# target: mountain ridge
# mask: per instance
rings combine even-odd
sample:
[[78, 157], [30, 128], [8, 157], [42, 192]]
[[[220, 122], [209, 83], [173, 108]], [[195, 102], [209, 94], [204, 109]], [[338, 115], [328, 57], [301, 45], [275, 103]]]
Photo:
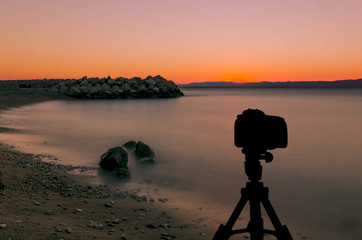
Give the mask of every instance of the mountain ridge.
[[179, 87], [186, 88], [362, 88], [362, 78], [360, 79], [352, 79], [329, 81], [298, 81], [276, 82], [270, 82], [266, 81], [262, 82], [249, 82], [245, 83], [235, 82], [229, 81], [231, 82], [195, 82], [187, 84], [178, 84]]

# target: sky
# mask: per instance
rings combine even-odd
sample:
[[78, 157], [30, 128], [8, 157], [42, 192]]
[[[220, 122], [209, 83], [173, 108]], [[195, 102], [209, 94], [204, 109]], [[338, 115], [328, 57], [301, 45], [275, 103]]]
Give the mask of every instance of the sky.
[[315, 0], [311, 1], [291, 0], [96, 0], [0, 0], [0, 79], [79, 78], [83, 76], [94, 77], [146, 77], [150, 75], [160, 75], [177, 83], [212, 81], [258, 82], [263, 81], [306, 81], [352, 79], [362, 78], [362, 0]]

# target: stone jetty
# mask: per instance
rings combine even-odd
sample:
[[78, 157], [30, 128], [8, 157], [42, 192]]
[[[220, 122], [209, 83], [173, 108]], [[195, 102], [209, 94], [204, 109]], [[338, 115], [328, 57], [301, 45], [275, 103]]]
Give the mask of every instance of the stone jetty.
[[87, 99], [101, 99], [124, 98], [170, 98], [182, 96], [184, 95], [175, 83], [166, 79], [159, 75], [154, 77], [150, 76], [144, 79], [137, 77], [131, 78], [131, 79], [120, 77], [113, 79], [111, 77], [103, 78], [87, 78], [86, 76], [80, 79], [74, 79], [62, 80], [51, 88], [51, 91], [69, 96], [74, 98]]

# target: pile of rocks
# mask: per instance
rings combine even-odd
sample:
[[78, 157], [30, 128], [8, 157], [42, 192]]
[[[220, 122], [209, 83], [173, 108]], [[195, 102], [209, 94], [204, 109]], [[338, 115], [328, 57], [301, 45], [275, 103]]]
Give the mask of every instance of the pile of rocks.
[[136, 77], [130, 79], [119, 77], [113, 80], [111, 77], [103, 78], [87, 78], [86, 76], [81, 79], [72, 79], [60, 81], [59, 83], [51, 88], [52, 92], [60, 93], [74, 98], [91, 99], [125, 98], [169, 98], [183, 96], [183, 94], [175, 83], [167, 80], [161, 76], [158, 75], [154, 77], [150, 76], [144, 79]]

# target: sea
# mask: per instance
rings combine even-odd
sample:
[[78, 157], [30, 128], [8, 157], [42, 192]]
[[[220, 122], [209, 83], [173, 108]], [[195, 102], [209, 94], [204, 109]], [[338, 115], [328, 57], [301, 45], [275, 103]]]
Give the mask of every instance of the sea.
[[[261, 109], [265, 114], [283, 117], [288, 126], [288, 147], [270, 150], [275, 159], [269, 163], [261, 160], [263, 171], [262, 180], [269, 189], [269, 198], [282, 224], [287, 225], [294, 239], [362, 239], [362, 89], [332, 89], [224, 88], [183, 88], [184, 97], [169, 99], [125, 99], [103, 100], [59, 100], [44, 102], [0, 112], [0, 126], [15, 128], [21, 131], [0, 134], [0, 140], [24, 152], [50, 154], [49, 160], [57, 163], [93, 167], [97, 170], [76, 174], [88, 174], [93, 184], [107, 184], [114, 188], [135, 189], [149, 198], [169, 200], [165, 204], [193, 216], [216, 230], [218, 225], [226, 222], [240, 198], [240, 190], [248, 180], [244, 170], [245, 155], [234, 144], [234, 125], [237, 115], [248, 109]], [[131, 177], [127, 179], [117, 178], [98, 168], [99, 157], [110, 148], [122, 145], [130, 140], [143, 141], [155, 151], [155, 164], [139, 164], [131, 153], [128, 164]], [[249, 219], [249, 210], [247, 206], [239, 217], [238, 224], [246, 225]], [[263, 210], [264, 226], [272, 228], [267, 215]]]

